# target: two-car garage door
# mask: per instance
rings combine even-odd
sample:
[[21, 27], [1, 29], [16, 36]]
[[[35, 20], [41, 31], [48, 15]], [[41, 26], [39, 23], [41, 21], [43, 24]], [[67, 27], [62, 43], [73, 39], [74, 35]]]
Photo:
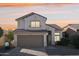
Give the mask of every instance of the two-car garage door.
[[43, 35], [17, 35], [17, 45], [18, 47], [27, 48], [37, 48], [44, 47], [44, 40]]

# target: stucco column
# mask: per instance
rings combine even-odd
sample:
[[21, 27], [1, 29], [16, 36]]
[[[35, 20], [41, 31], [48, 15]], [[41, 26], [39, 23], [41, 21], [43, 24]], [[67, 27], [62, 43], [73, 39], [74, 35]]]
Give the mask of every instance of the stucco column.
[[18, 35], [14, 34], [14, 46], [17, 47], [17, 36]]
[[44, 33], [44, 47], [47, 47], [47, 34], [48, 36], [47, 32], [45, 35]]
[[60, 40], [63, 36], [62, 35], [62, 32], [60, 32]]
[[55, 34], [54, 36], [55, 32], [53, 30], [52, 33], [52, 45], [55, 45]]

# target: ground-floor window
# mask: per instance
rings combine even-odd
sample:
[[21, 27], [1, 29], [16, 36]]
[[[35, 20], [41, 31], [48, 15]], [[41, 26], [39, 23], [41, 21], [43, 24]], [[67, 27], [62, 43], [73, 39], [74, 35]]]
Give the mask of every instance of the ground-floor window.
[[60, 33], [55, 33], [55, 41], [60, 41]]

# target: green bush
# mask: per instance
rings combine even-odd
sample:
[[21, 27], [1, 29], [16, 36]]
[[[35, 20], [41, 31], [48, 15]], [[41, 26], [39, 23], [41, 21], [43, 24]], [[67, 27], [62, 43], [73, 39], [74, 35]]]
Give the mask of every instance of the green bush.
[[13, 36], [14, 35], [12, 31], [9, 31], [7, 35], [8, 41], [10, 42], [14, 39]]
[[63, 36], [60, 41], [61, 42], [57, 42], [60, 44], [64, 46], [68, 46], [70, 42], [69, 38], [69, 34], [67, 32], [63, 32], [62, 35]]
[[56, 41], [55, 44], [57, 45], [61, 45], [61, 41]]
[[74, 47], [79, 49], [79, 35], [77, 34], [75, 35], [73, 35], [70, 37], [71, 43]]
[[65, 46], [69, 45], [70, 40], [67, 38], [61, 38], [61, 43], [60, 41], [61, 45]]

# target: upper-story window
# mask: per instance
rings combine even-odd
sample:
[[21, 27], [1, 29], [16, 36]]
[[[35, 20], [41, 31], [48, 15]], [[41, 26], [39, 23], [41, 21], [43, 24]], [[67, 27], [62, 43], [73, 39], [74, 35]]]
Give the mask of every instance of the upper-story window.
[[40, 21], [31, 21], [31, 25], [30, 23], [31, 27], [36, 27], [34, 28], [40, 27]]

